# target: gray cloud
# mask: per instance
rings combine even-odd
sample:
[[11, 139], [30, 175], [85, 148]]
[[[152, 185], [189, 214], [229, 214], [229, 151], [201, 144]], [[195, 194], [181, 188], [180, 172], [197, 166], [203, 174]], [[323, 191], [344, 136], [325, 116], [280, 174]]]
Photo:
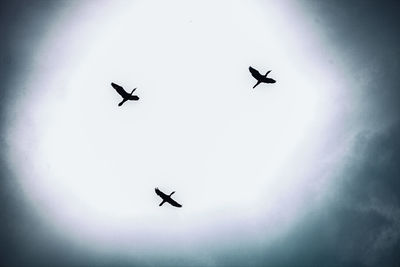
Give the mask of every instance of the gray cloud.
[[[362, 242], [357, 241], [357, 245], [362, 248], [363, 262], [369, 265], [383, 262], [388, 265], [387, 259], [397, 254], [399, 246], [400, 222], [399, 193], [400, 183], [399, 179], [400, 175], [400, 168], [398, 164], [400, 157], [400, 124], [397, 123], [384, 133], [363, 133], [359, 135], [353, 157], [347, 165], [342, 175], [350, 179], [344, 178], [343, 189], [343, 198], [339, 207], [346, 208], [350, 210], [361, 218], [365, 216], [364, 220], [359, 222], [361, 226], [374, 218], [379, 219], [379, 222], [372, 229], [367, 229], [362, 233], [367, 239]], [[396, 260], [392, 265], [397, 264]]]
[[266, 250], [266, 256], [265, 261], [284, 266], [398, 266], [399, 262], [400, 236], [399, 180], [400, 168], [398, 164], [400, 157], [400, 123], [396, 123], [387, 130], [376, 133], [361, 132], [356, 138], [350, 153], [341, 164], [341, 169], [335, 179], [335, 193], [329, 196], [328, 204], [310, 212], [298, 226], [278, 243], [273, 245], [270, 250]]

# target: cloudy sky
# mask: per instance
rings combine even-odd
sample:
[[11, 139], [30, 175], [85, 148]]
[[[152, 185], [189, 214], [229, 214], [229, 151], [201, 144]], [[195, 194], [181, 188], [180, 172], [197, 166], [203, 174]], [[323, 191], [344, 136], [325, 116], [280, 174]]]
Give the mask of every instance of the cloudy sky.
[[[11, 266], [373, 266], [398, 266], [400, 247], [399, 168], [396, 161], [400, 160], [399, 83], [399, 25], [400, 5], [395, 1], [245, 1], [30, 1], [21, 0], [0, 3], [0, 62], [1, 92], [0, 265]], [[118, 108], [120, 98], [110, 86], [113, 81], [128, 89], [136, 88], [141, 101], [127, 103]], [[160, 200], [154, 193], [155, 186], [167, 193], [175, 191], [174, 198], [184, 206], [180, 210], [169, 206], [158, 207]], [[261, 84], [253, 91], [255, 81], [247, 70], [250, 65], [278, 81], [272, 85]]]

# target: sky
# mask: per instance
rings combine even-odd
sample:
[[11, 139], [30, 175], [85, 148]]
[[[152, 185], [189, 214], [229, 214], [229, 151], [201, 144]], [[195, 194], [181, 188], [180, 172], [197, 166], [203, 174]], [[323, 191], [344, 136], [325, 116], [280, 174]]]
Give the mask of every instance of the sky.
[[[399, 169], [397, 161], [400, 157], [399, 88], [399, 4], [395, 1], [259, 1], [59, 1], [20, 1], [3, 1], [0, 5], [0, 31], [3, 37], [0, 46], [1, 111], [0, 232], [0, 264], [7, 266], [362, 266], [398, 266], [400, 246]], [[129, 91], [137, 86], [138, 102], [128, 102], [118, 108], [120, 98], [109, 85], [114, 81]], [[252, 87], [255, 83], [248, 70], [249, 65], [277, 80], [276, 84]], [[175, 191], [174, 197], [183, 207], [158, 206], [160, 200], [154, 193], [155, 186], [167, 193]]]

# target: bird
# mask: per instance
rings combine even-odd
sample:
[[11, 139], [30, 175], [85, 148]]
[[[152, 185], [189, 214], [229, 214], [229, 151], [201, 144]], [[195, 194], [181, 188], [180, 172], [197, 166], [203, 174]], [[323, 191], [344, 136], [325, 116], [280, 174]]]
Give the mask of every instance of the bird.
[[260, 72], [250, 66], [249, 69], [249, 70], [252, 75], [257, 81], [257, 82], [253, 87], [253, 89], [258, 85], [261, 83], [274, 83], [277, 81], [273, 80], [275, 79], [269, 78], [267, 76], [271, 71], [270, 69], [265, 75], [261, 75]]
[[125, 102], [129, 100], [133, 100], [135, 101], [139, 100], [139, 97], [137, 95], [133, 95], [133, 92], [138, 88], [134, 88], [130, 94], [124, 90], [125, 89], [121, 86], [112, 82], [111, 85], [123, 99], [118, 105], [118, 106], [122, 106]]
[[166, 202], [172, 205], [173, 206], [178, 207], [182, 207], [182, 205], [178, 203], [170, 197], [176, 192], [174, 191], [168, 195], [164, 193], [160, 190], [157, 188], [155, 188], [155, 190], [156, 194], [162, 198], [162, 202], [158, 205], [161, 206]]

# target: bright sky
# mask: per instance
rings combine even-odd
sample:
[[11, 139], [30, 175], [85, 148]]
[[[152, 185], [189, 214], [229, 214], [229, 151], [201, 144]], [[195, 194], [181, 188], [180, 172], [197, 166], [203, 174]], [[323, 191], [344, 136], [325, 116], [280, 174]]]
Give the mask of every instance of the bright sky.
[[[14, 164], [25, 161], [24, 168], [18, 168], [24, 190], [36, 208], [55, 227], [71, 238], [105, 247], [112, 246], [130, 252], [132, 243], [140, 243], [135, 252], [151, 247], [165, 249], [171, 241], [178, 247], [206, 246], [211, 237], [217, 243], [259, 235], [267, 239], [290, 226], [304, 207], [304, 196], [315, 190], [316, 177], [306, 151], [316, 150], [319, 144], [318, 135], [326, 119], [330, 116], [328, 91], [338, 83], [331, 74], [335, 72], [323, 56], [323, 41], [317, 38], [317, 30], [308, 25], [301, 10], [294, 3], [281, 1], [162, 1], [114, 2], [90, 4], [61, 13], [38, 50], [35, 71], [28, 76], [26, 97], [19, 99], [18, 116], [9, 134], [15, 149], [13, 153]], [[117, 106], [121, 99], [110, 85], [111, 81], [121, 85], [128, 91], [136, 87], [140, 101]], [[272, 70], [269, 76], [278, 82], [272, 85], [261, 84], [253, 91], [254, 81], [247, 68], [251, 65], [262, 73]], [[178, 209], [165, 205], [159, 208], [160, 198], [154, 194], [154, 186], [167, 193], [175, 191], [174, 197], [184, 208]]]

